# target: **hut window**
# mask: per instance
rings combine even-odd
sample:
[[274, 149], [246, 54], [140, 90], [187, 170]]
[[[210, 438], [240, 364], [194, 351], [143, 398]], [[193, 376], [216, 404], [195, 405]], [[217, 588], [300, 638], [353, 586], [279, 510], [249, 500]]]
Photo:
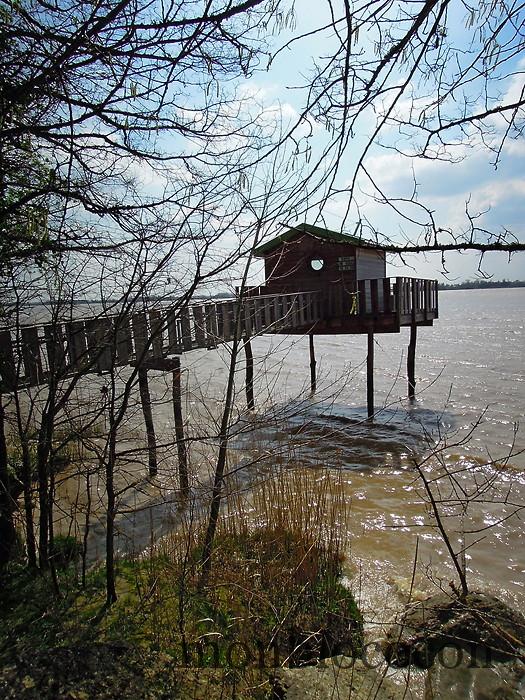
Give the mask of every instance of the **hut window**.
[[325, 260], [319, 257], [314, 257], [316, 258], [311, 259], [310, 264], [311, 268], [315, 271], [320, 271], [324, 266]]
[[355, 258], [350, 256], [348, 257], [338, 257], [337, 263], [339, 271], [348, 271], [355, 272]]

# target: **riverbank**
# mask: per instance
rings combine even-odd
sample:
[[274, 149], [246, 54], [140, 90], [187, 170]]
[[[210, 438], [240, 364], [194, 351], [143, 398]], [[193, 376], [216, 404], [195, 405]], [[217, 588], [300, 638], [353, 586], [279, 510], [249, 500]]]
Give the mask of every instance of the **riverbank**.
[[[238, 697], [255, 698], [272, 697], [271, 679], [277, 667], [300, 667], [343, 653], [356, 657], [361, 655], [363, 643], [363, 620], [353, 595], [342, 580], [343, 564], [348, 546], [340, 515], [329, 493], [312, 478], [307, 491], [299, 492], [291, 474], [285, 474], [272, 480], [263, 480], [254, 488], [249, 510], [234, 502], [222, 513], [213, 545], [211, 574], [202, 582], [202, 542], [206, 523], [195, 521], [188, 505], [186, 524], [162, 539], [137, 558], [119, 558], [116, 569], [117, 601], [107, 606], [104, 564], [92, 568], [82, 581], [78, 558], [80, 546], [76, 547], [73, 539], [62, 538], [51, 559], [52, 572], [35, 572], [18, 563], [3, 572], [0, 613], [0, 657], [4, 668], [0, 681], [1, 697], [77, 698], [88, 697], [117, 697], [124, 673], [132, 676], [131, 688], [143, 682], [142, 692], [134, 697], [174, 697], [158, 691], [158, 683], [167, 688], [187, 684], [197, 669], [204, 669], [211, 684], [230, 688], [233, 677]], [[89, 672], [98, 656], [105, 656], [95, 680]], [[67, 658], [77, 668], [68, 670]]]
[[[133, 700], [137, 698], [193, 700], [327, 700], [337, 696], [357, 700], [401, 700], [415, 696], [413, 679], [418, 667], [430, 670], [425, 678], [424, 699], [497, 697], [501, 700], [519, 700], [525, 687], [525, 618], [491, 595], [471, 593], [463, 599], [451, 591], [406, 607], [404, 614], [386, 628], [382, 644], [365, 642], [362, 616], [350, 591], [341, 583], [341, 559], [333, 547], [300, 541], [296, 533], [259, 528], [248, 534], [220, 535], [212, 581], [202, 591], [195, 583], [193, 550], [181, 570], [180, 552], [174, 557], [174, 543], [138, 560], [118, 562], [118, 601], [108, 608], [104, 603], [103, 569], [89, 571], [85, 586], [81, 586], [73, 563], [62, 560], [55, 582], [44, 574], [37, 576], [20, 565], [2, 589], [0, 640], [0, 696], [8, 700]], [[394, 675], [389, 663], [406, 669], [404, 682]]]
[[117, 569], [117, 602], [110, 607], [105, 606], [104, 568], [91, 570], [83, 587], [75, 570], [75, 561], [57, 571], [57, 579], [22, 568], [8, 572], [1, 594], [0, 671], [0, 695], [5, 698], [71, 699], [106, 698], [248, 698], [256, 700], [274, 697], [273, 682], [277, 668], [310, 665], [341, 652], [357, 658], [362, 652], [362, 619], [351, 592], [340, 583], [341, 563], [338, 550], [301, 537], [297, 532], [259, 528], [248, 534], [221, 534], [216, 543], [215, 563], [209, 585], [200, 590], [196, 568], [199, 552], [193, 549], [183, 556], [187, 541], [164, 543], [162, 550], [138, 560], [120, 560]]

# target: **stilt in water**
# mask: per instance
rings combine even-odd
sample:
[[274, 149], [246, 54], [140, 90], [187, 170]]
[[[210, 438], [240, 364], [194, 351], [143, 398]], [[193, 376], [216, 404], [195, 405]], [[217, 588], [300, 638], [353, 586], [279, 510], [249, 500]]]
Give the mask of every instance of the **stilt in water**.
[[179, 476], [180, 488], [183, 496], [187, 495], [189, 488], [187, 457], [186, 445], [184, 437], [184, 428], [182, 410], [182, 402], [181, 381], [180, 358], [174, 358], [175, 366], [172, 372], [172, 388], [173, 406], [175, 429], [176, 441], [178, 456]]
[[367, 410], [368, 418], [372, 419], [374, 415], [374, 332], [368, 332], [367, 355]]
[[314, 341], [314, 334], [310, 332], [309, 337], [309, 342], [310, 364], [310, 370], [311, 392], [313, 395], [316, 391], [316, 363]]
[[143, 413], [146, 427], [148, 450], [149, 476], [156, 476], [158, 472], [156, 439], [151, 406], [151, 400], [148, 382], [148, 369], [140, 367], [138, 371], [138, 376], [140, 396]]
[[410, 327], [410, 338], [407, 355], [407, 367], [408, 389], [408, 398], [413, 401], [415, 397], [415, 388], [416, 384], [415, 379], [415, 360], [416, 352], [417, 330], [417, 325], [413, 322]]
[[253, 383], [253, 376], [254, 372], [253, 355], [250, 338], [246, 337], [244, 340], [244, 348], [246, 359], [246, 397], [248, 410], [255, 410]]

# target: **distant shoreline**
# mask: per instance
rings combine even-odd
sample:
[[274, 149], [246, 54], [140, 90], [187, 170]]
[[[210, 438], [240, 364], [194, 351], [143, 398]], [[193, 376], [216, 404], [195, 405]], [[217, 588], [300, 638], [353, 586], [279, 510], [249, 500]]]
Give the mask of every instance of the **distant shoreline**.
[[472, 280], [474, 281], [468, 281], [455, 284], [448, 284], [438, 283], [438, 290], [442, 291], [455, 290], [477, 290], [484, 289], [507, 288], [520, 288], [525, 287], [525, 281], [506, 281], [508, 280], [498, 281]]
[[[525, 281], [516, 280], [512, 281], [505, 280], [499, 281], [473, 280], [452, 284], [447, 284], [438, 282], [438, 291], [460, 290], [506, 288], [521, 288], [525, 287]], [[220, 292], [210, 296], [197, 295], [192, 297], [191, 302], [197, 303], [218, 301], [226, 299], [235, 299], [234, 295], [230, 292]], [[103, 301], [100, 299], [87, 299], [81, 298], [74, 301], [75, 306], [99, 304], [104, 303], [109, 306], [118, 304], [120, 301], [116, 299], [107, 299]], [[177, 301], [180, 297], [173, 296], [159, 297], [151, 296], [142, 301], [157, 302]], [[49, 299], [44, 300], [32, 301], [27, 303], [27, 307], [40, 306], [46, 306], [53, 302]]]

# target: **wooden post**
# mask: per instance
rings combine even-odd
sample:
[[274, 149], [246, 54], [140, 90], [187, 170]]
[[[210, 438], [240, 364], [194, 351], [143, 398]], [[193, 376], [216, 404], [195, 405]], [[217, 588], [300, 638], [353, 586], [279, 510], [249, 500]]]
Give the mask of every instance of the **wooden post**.
[[372, 419], [374, 415], [374, 332], [368, 332], [367, 357], [367, 410], [368, 418]]
[[311, 392], [313, 395], [316, 391], [316, 363], [314, 343], [314, 334], [310, 332], [309, 337], [309, 342], [310, 364], [310, 372], [311, 388]]
[[253, 384], [253, 376], [254, 372], [253, 367], [253, 354], [251, 346], [251, 342], [249, 337], [245, 337], [244, 342], [244, 348], [246, 359], [246, 397], [248, 410], [255, 410]]
[[176, 365], [172, 373], [172, 378], [173, 382], [172, 386], [173, 406], [176, 441], [178, 455], [179, 479], [181, 491], [184, 496], [189, 492], [189, 484], [187, 458], [186, 444], [184, 438], [184, 428], [182, 410], [181, 373], [180, 366], [180, 358], [173, 358]]
[[417, 325], [413, 322], [410, 327], [410, 339], [408, 348], [407, 359], [408, 394], [408, 398], [412, 400], [415, 398], [415, 388], [416, 384], [415, 379], [415, 358], [416, 352], [417, 330]]
[[158, 474], [156, 440], [151, 405], [151, 399], [149, 390], [147, 369], [141, 366], [138, 371], [138, 376], [140, 396], [143, 413], [146, 427], [148, 448], [149, 474], [152, 477]]

